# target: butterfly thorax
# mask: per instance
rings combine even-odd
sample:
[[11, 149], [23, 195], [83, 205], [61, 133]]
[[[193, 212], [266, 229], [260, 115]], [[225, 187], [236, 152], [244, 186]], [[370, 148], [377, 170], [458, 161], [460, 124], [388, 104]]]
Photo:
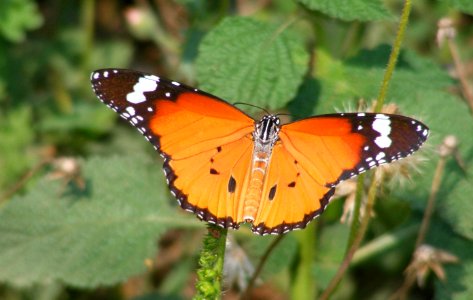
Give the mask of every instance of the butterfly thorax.
[[243, 213], [243, 217], [246, 222], [251, 222], [255, 219], [261, 199], [263, 189], [263, 185], [270, 161], [273, 148], [279, 137], [278, 135], [280, 130], [280, 119], [274, 115], [265, 115], [259, 122], [255, 123], [255, 129], [253, 133], [254, 146], [252, 158], [252, 163], [249, 184], [245, 196]]

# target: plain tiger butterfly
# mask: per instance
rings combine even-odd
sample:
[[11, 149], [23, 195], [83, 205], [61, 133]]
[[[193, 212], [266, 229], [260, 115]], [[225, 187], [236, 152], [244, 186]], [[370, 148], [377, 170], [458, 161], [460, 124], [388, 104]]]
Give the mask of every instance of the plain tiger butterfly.
[[92, 86], [99, 99], [133, 125], [154, 147], [164, 159], [164, 170], [170, 190], [182, 208], [195, 214], [202, 220], [227, 228], [237, 229], [242, 222], [252, 223], [252, 232], [259, 234], [281, 234], [291, 230], [303, 228], [313, 219], [322, 213], [334, 192], [335, 186], [340, 182], [372, 168], [410, 155], [424, 143], [429, 133], [428, 127], [416, 120], [404, 116], [372, 113], [346, 113], [315, 116], [286, 124], [281, 124], [279, 116], [270, 114], [256, 120], [234, 106], [215, 96], [177, 82], [131, 70], [117, 69], [102, 69], [91, 73]]

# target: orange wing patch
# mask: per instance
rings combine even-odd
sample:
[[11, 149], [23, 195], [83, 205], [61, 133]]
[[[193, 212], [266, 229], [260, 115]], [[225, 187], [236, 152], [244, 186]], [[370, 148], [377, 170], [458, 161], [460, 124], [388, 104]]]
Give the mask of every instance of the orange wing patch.
[[226, 227], [238, 228], [238, 223], [242, 222], [241, 213], [243, 203], [241, 199], [245, 190], [250, 165], [253, 146], [251, 135], [253, 128], [253, 120], [228, 104], [210, 98], [205, 96], [188, 93], [183, 93], [175, 101], [165, 100], [156, 102], [156, 113], [150, 122], [150, 127], [153, 133], [159, 137], [159, 146], [165, 158], [165, 163], [164, 167], [172, 193], [176, 196], [182, 208], [197, 214], [200, 219]]
[[[150, 121], [150, 127], [153, 133], [161, 137], [159, 142], [161, 151], [177, 159], [198, 154], [204, 151], [214, 149], [220, 146], [241, 138], [251, 133], [253, 129], [253, 120], [234, 108], [225, 103], [208, 98], [204, 96], [192, 94], [181, 94], [176, 101], [164, 100], [156, 102], [156, 113]], [[222, 111], [222, 117], [218, 116], [214, 111]]]
[[200, 219], [226, 227], [238, 228], [242, 221], [241, 214], [243, 202], [241, 200], [246, 187], [249, 169], [251, 161], [252, 143], [251, 139], [244, 137], [238, 140], [211, 149], [192, 156], [178, 159], [166, 158], [164, 166], [171, 190], [178, 200], [181, 207], [191, 212], [195, 212]]
[[254, 222], [253, 231], [259, 234], [280, 234], [291, 230], [304, 228], [309, 222], [323, 211], [333, 193], [334, 189], [326, 186], [320, 182], [320, 178], [315, 178], [310, 174], [318, 174], [319, 170], [313, 169], [311, 165], [304, 165], [298, 162], [294, 156], [287, 150], [283, 144], [279, 142], [274, 147], [270, 166], [263, 191], [263, 195], [257, 216]]
[[294, 158], [300, 164], [306, 169], [314, 180], [321, 185], [326, 186], [332, 186], [337, 183], [343, 170], [353, 169], [360, 161], [361, 151], [363, 146], [366, 142], [366, 137], [353, 131], [352, 125], [348, 119], [337, 119], [331, 118], [317, 117], [303, 120], [283, 126], [281, 130], [280, 139], [283, 145]]
[[328, 118], [311, 118], [282, 126], [279, 136], [280, 140], [274, 147], [272, 156], [257, 217], [254, 222], [253, 231], [260, 234], [280, 234], [295, 229], [305, 228], [310, 221], [322, 213], [334, 191], [333, 184], [337, 182], [344, 170], [354, 168], [359, 161], [359, 153], [365, 141], [364, 136], [352, 132], [352, 126], [349, 120]]

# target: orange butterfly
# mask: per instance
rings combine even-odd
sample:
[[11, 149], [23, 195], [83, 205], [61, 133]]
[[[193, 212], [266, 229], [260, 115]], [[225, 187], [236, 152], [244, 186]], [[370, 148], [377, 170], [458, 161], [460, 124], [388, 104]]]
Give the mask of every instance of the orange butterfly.
[[304, 227], [324, 210], [334, 192], [335, 186], [340, 182], [376, 166], [405, 157], [416, 151], [427, 138], [429, 132], [428, 127], [416, 120], [404, 116], [368, 113], [353, 113], [321, 115], [282, 125], [277, 115], [267, 115], [257, 122], [239, 109], [212, 95], [176, 82], [130, 70], [116, 69], [103, 69], [91, 73], [91, 80], [94, 91], [101, 100], [137, 128], [164, 158], [164, 169], [171, 192], [177, 199], [181, 207], [196, 214], [200, 219], [223, 227], [237, 229], [242, 222], [252, 223], [252, 232], [259, 234], [279, 234]]

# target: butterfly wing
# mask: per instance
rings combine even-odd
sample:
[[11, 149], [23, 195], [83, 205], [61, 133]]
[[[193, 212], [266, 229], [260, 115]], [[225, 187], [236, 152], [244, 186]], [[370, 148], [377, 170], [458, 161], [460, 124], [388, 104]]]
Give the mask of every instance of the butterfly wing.
[[92, 86], [99, 99], [136, 127], [164, 158], [164, 169], [171, 192], [178, 200], [181, 207], [196, 214], [199, 218], [224, 227], [237, 228], [241, 219], [242, 201], [239, 201], [243, 194], [248, 175], [253, 144], [251, 135], [254, 125], [254, 120], [233, 106], [214, 96], [190, 87], [152, 75], [121, 69], [105, 69], [95, 71], [91, 76]]
[[279, 141], [274, 148], [259, 210], [252, 230], [261, 234], [279, 234], [294, 229], [303, 228], [314, 218], [322, 213], [334, 191], [336, 184], [374, 167], [405, 157], [416, 151], [427, 138], [429, 128], [420, 122], [405, 116], [381, 114], [357, 113], [359, 114], [337, 114], [316, 116], [282, 126], [279, 136]]

